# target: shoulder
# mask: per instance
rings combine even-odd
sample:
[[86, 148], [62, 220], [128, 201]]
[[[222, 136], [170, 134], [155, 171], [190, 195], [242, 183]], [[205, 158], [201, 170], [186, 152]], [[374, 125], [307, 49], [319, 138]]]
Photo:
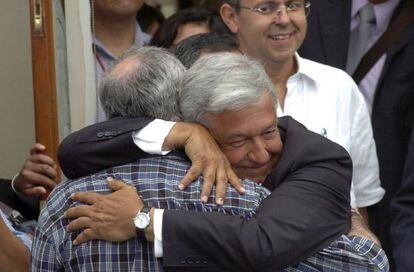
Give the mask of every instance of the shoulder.
[[324, 82], [332, 84], [347, 84], [347, 86], [356, 86], [356, 85], [352, 78], [343, 70], [308, 59], [300, 57], [298, 57], [299, 64], [304, 73], [319, 83], [323, 84]]
[[63, 140], [63, 143], [75, 140], [77, 142], [84, 142], [102, 140], [113, 137], [140, 129], [149, 123], [153, 120], [152, 118], [140, 117], [136, 118], [124, 117], [120, 117], [116, 118], [110, 119], [109, 120], [91, 125], [81, 129], [73, 133]]
[[300, 161], [307, 162], [311, 160], [330, 159], [335, 160], [339, 159], [345, 161], [350, 160], [348, 152], [340, 145], [322, 136], [307, 129], [300, 123], [291, 117], [288, 116], [279, 118], [279, 128], [283, 143], [283, 150], [282, 157], [286, 157], [296, 161], [296, 163]]
[[314, 86], [316, 95], [323, 96], [324, 100], [328, 99], [330, 101], [343, 104], [352, 104], [349, 106], [353, 106], [356, 104], [359, 106], [364, 105], [364, 100], [354, 80], [344, 71], [340, 69], [313, 61], [308, 59], [302, 58], [298, 56], [298, 59], [300, 67], [300, 73]]

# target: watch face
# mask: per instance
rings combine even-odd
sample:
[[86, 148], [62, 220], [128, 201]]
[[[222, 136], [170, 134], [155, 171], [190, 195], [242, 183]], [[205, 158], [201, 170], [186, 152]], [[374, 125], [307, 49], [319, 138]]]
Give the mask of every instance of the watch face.
[[145, 213], [139, 213], [134, 219], [134, 223], [137, 228], [142, 229], [146, 228], [149, 225], [150, 221], [149, 215]]

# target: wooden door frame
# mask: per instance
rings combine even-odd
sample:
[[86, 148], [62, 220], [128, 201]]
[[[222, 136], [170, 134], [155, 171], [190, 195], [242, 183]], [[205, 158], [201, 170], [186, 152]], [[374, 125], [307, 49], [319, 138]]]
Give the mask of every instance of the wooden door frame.
[[[35, 119], [35, 125], [36, 141], [46, 146], [46, 154], [50, 156], [57, 162], [57, 153], [59, 141], [59, 133], [57, 103], [57, 94], [56, 79], [55, 58], [54, 34], [53, 25], [53, 0], [29, 0], [30, 10], [31, 41], [32, 55], [33, 83]], [[43, 26], [41, 31], [35, 31], [35, 4], [41, 4], [41, 17]], [[60, 181], [60, 174], [57, 180]]]

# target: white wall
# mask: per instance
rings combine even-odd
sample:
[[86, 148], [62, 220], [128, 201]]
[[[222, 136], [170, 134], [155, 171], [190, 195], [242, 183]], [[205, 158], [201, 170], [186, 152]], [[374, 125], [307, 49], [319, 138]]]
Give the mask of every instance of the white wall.
[[19, 170], [28, 154], [30, 148], [33, 144], [35, 140], [33, 95], [30, 40], [29, 1], [1, 0], [0, 5], [0, 95], [0, 177], [10, 178]]

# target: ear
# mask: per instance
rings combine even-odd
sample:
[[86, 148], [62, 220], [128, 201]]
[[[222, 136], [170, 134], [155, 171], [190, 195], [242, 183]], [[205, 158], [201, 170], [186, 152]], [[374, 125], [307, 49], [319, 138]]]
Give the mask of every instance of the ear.
[[238, 19], [238, 15], [234, 7], [227, 3], [224, 3], [220, 8], [220, 14], [223, 21], [225, 23], [232, 33], [236, 34], [238, 32], [239, 24]]

